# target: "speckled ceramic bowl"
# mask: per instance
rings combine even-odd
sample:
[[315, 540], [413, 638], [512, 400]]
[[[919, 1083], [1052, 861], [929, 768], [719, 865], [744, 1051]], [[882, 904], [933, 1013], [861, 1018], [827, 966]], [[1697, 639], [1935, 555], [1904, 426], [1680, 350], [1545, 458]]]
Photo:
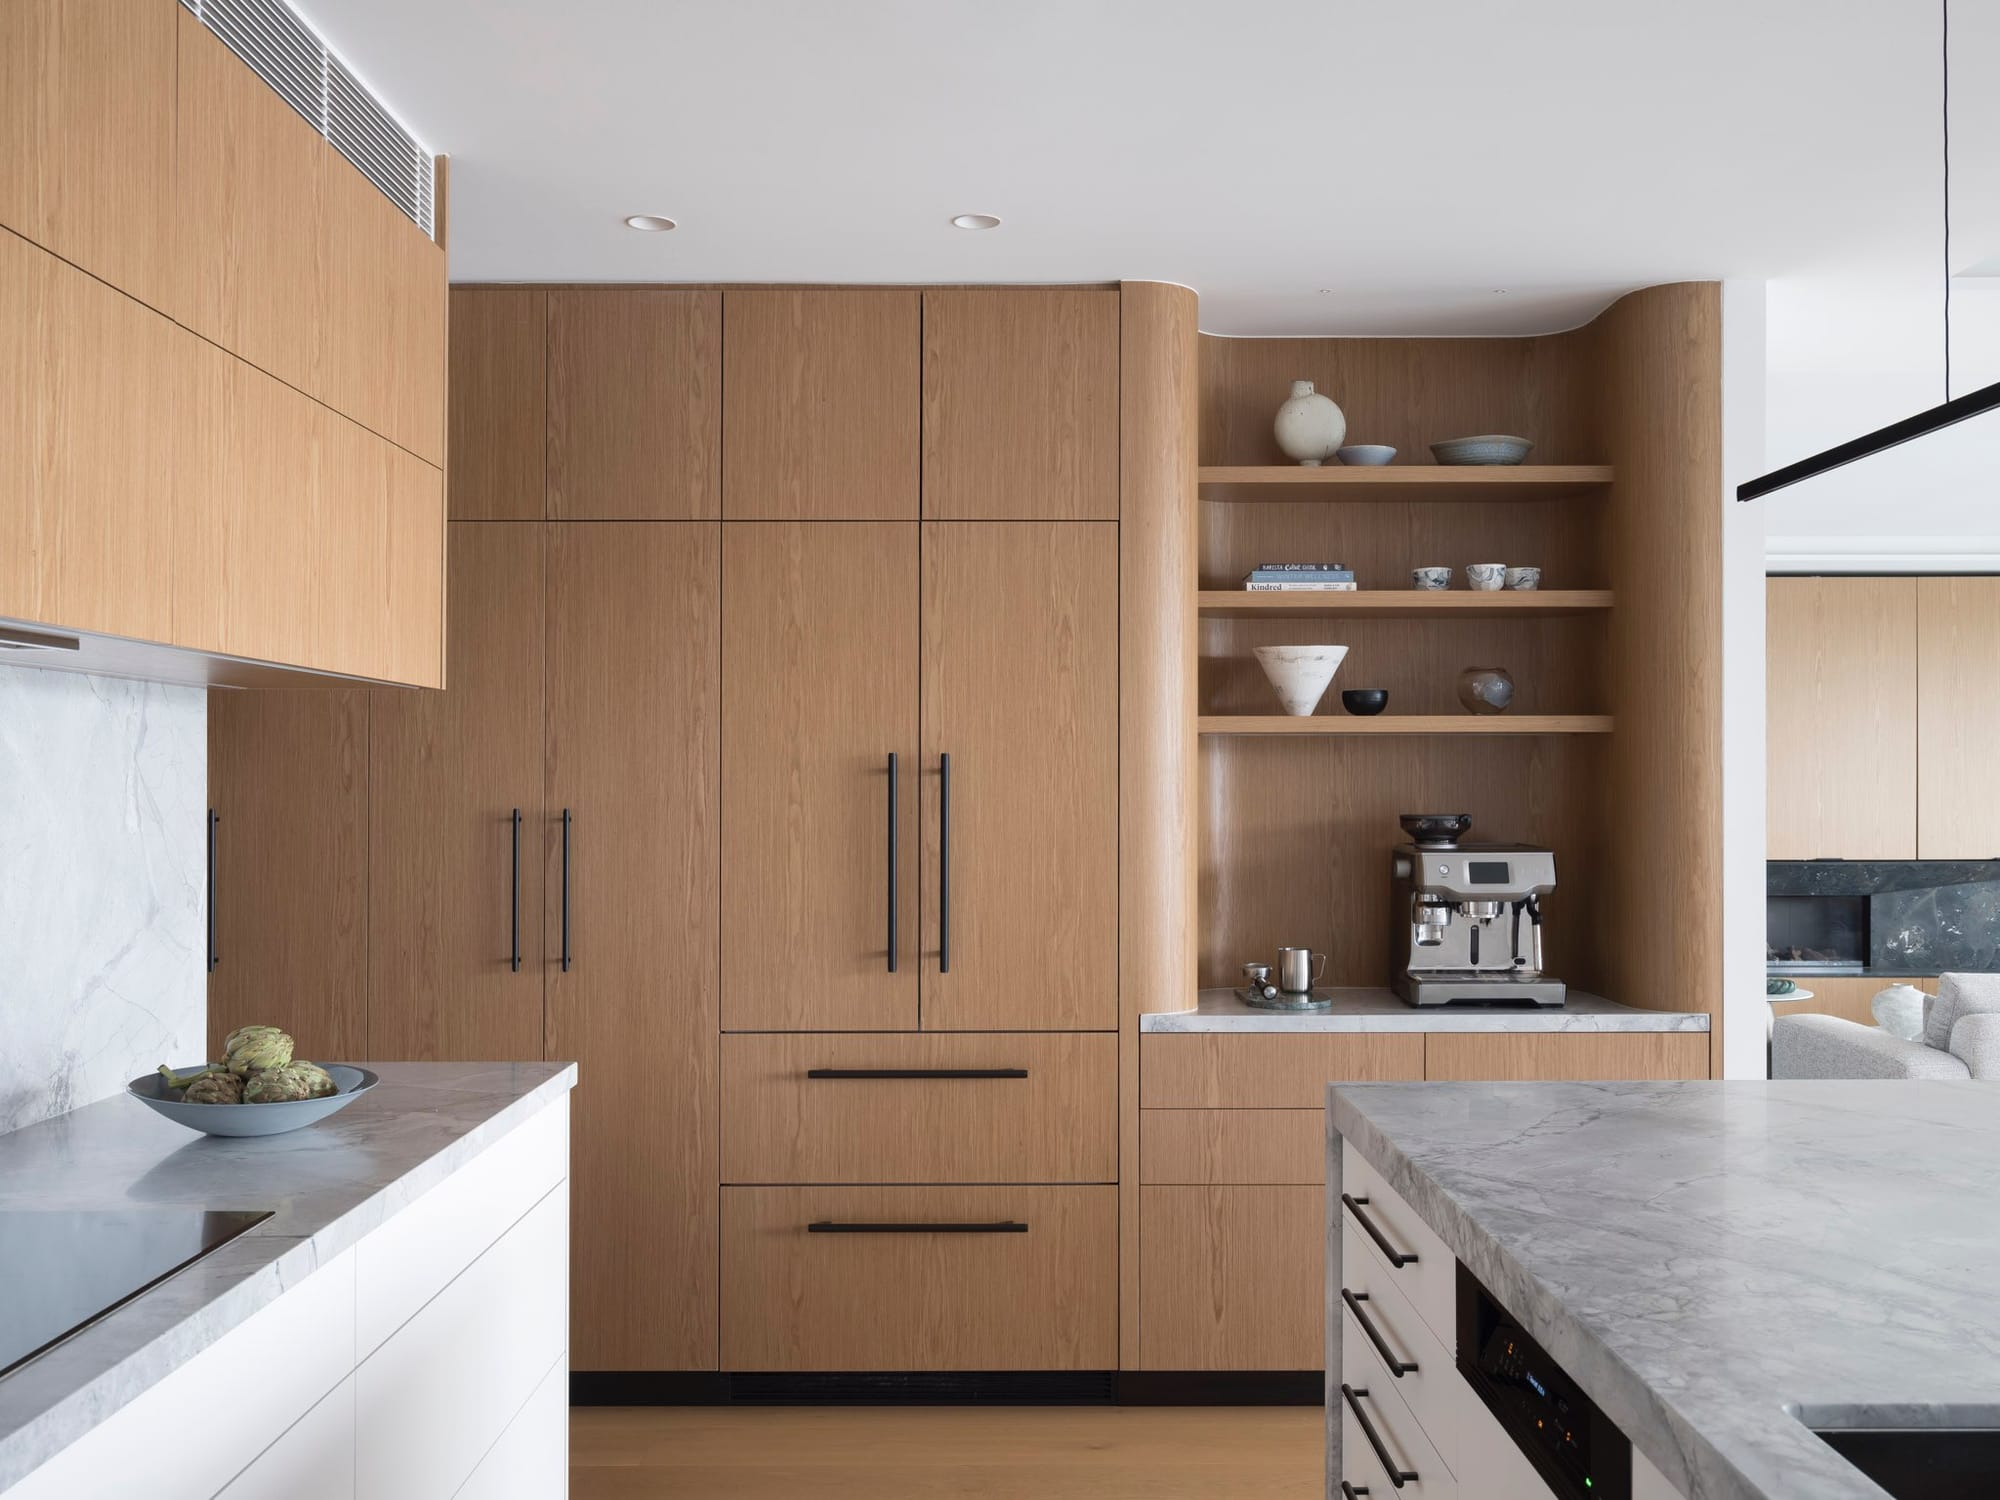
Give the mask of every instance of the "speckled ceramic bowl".
[[[334, 1095], [310, 1100], [249, 1104], [217, 1104], [189, 1103], [168, 1097], [162, 1077], [156, 1072], [129, 1081], [127, 1092], [160, 1115], [193, 1130], [216, 1136], [241, 1137], [277, 1135], [311, 1125], [343, 1109], [378, 1083], [378, 1076], [370, 1070], [341, 1064], [323, 1064], [338, 1090]], [[174, 1069], [178, 1073], [190, 1072], [201, 1064], [190, 1064]]]
[[1494, 465], [1519, 465], [1535, 445], [1531, 440], [1511, 435], [1485, 434], [1440, 442], [1429, 445], [1437, 464], [1455, 466]]

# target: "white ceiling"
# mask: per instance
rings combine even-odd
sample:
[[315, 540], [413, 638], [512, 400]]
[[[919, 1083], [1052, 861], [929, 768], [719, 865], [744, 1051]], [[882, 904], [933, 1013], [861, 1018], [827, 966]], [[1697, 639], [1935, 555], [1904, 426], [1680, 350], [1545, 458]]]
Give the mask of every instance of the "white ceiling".
[[[301, 8], [435, 150], [450, 153], [452, 279], [903, 282], [1167, 279], [1198, 290], [1205, 330], [1238, 334], [1542, 332], [1584, 321], [1624, 289], [1687, 277], [1813, 278], [1872, 264], [1936, 266], [1938, 228], [1938, 8], [1932, 0], [745, 0], [298, 0]], [[677, 232], [639, 235], [619, 222], [638, 211], [674, 216]], [[1965, 264], [2000, 253], [1967, 212]], [[968, 234], [947, 221], [968, 210], [1002, 215], [1000, 230]]]

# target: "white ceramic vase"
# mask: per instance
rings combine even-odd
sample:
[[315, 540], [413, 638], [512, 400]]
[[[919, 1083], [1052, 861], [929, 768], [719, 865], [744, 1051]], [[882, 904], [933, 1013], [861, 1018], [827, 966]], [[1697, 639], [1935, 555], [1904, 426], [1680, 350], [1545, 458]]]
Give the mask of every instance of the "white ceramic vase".
[[1928, 997], [1923, 990], [1911, 985], [1899, 984], [1887, 987], [1876, 994], [1871, 1001], [1871, 1012], [1878, 1026], [1887, 1033], [1907, 1041], [1916, 1041], [1923, 1035], [1925, 1002]]
[[1255, 656], [1289, 716], [1312, 715], [1348, 651], [1344, 645], [1308, 645], [1304, 646], [1271, 646], [1255, 648]]
[[1274, 435], [1280, 450], [1303, 466], [1320, 466], [1344, 444], [1347, 423], [1340, 409], [1329, 397], [1317, 394], [1311, 381], [1293, 381], [1291, 397], [1278, 409], [1274, 423]]

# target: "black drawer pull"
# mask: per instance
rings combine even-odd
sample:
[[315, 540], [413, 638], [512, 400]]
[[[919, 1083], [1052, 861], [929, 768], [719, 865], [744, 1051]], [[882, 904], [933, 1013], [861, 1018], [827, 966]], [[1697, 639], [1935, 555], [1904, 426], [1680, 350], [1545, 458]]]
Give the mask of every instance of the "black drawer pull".
[[521, 850], [522, 813], [517, 806], [511, 813], [510, 970], [518, 973], [522, 966], [521, 931]]
[[1344, 1500], [1356, 1500], [1356, 1497], [1370, 1495], [1370, 1490], [1365, 1486], [1356, 1487], [1343, 1479], [1340, 1483], [1340, 1489]]
[[1341, 1200], [1382, 1252], [1396, 1269], [1417, 1263], [1419, 1258], [1415, 1252], [1408, 1253], [1397, 1251], [1362, 1209], [1371, 1202], [1367, 1197], [1355, 1197], [1343, 1191]]
[[1027, 1233], [1029, 1226], [1023, 1221], [973, 1222], [936, 1222], [924, 1223], [819, 1221], [808, 1224], [808, 1232], [819, 1234], [966, 1234]]
[[822, 1068], [809, 1069], [806, 1076], [810, 1079], [835, 1080], [962, 1079], [1026, 1079], [1029, 1075], [1026, 1068], [966, 1068], [962, 1069], [940, 1068]]
[[1344, 1287], [1341, 1292], [1342, 1300], [1351, 1312], [1393, 1376], [1399, 1380], [1406, 1374], [1417, 1373], [1419, 1368], [1416, 1363], [1399, 1360], [1360, 1304], [1370, 1299], [1366, 1293], [1355, 1294]]
[[898, 851], [897, 814], [898, 786], [898, 756], [894, 751], [887, 754], [887, 971], [892, 974], [898, 971], [898, 932], [897, 928], [898, 888], [897, 855]]
[[207, 971], [212, 974], [220, 962], [217, 941], [217, 855], [219, 816], [212, 807], [208, 810], [206, 883], [207, 887], [206, 929]]
[[1418, 1472], [1401, 1469], [1387, 1449], [1379, 1434], [1359, 1404], [1360, 1399], [1368, 1395], [1366, 1388], [1356, 1389], [1343, 1382], [1340, 1388], [1342, 1396], [1355, 1417], [1384, 1471], [1395, 1488], [1400, 1489], [1407, 1483], [1419, 1481]]

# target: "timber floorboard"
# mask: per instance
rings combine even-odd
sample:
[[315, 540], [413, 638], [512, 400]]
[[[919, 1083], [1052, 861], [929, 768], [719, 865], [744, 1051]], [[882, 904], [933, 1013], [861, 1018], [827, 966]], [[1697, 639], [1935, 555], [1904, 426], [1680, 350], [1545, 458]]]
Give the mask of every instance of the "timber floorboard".
[[1318, 1500], [1323, 1492], [1323, 1411], [1316, 1407], [599, 1407], [572, 1410], [571, 1500], [652, 1500], [652, 1496], [730, 1500], [913, 1500], [917, 1497], [962, 1497], [967, 1500], [1252, 1500]]

